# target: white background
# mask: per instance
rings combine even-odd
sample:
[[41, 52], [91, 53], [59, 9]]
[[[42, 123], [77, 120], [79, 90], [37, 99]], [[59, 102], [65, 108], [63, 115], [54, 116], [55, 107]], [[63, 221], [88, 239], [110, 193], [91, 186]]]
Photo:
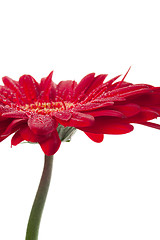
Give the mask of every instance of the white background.
[[[78, 81], [85, 75], [91, 72], [109, 74], [109, 78], [119, 74], [124, 74], [131, 64], [132, 69], [125, 80], [135, 83], [148, 83], [156, 86], [160, 86], [160, 42], [159, 25], [160, 21], [159, 6], [159, 1], [113, 1], [75, 1], [71, 0], [45, 1], [15, 1], [1, 0], [0, 5], [0, 77], [7, 75], [16, 80], [23, 74], [31, 74], [39, 81], [43, 77], [48, 75], [50, 71], [54, 70], [54, 82], [71, 79]], [[160, 131], [135, 124], [135, 130], [129, 134], [118, 136], [106, 135], [103, 143], [97, 144], [91, 141], [83, 132], [77, 131], [71, 142], [62, 144], [60, 149], [55, 156], [52, 180], [47, 201], [43, 215], [39, 235], [39, 240], [76, 240], [133, 240], [160, 240]], [[43, 166], [43, 153], [38, 145], [21, 144], [16, 147], [10, 148], [10, 137], [0, 144], [0, 239], [7, 240], [13, 239], [18, 240], [24, 239], [29, 214]]]

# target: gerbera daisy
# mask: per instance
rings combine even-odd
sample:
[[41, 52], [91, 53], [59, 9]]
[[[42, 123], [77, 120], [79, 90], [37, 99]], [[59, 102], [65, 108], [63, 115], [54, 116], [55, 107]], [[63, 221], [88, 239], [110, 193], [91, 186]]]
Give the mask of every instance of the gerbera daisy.
[[6, 76], [2, 78], [4, 86], [0, 86], [0, 139], [2, 141], [14, 132], [11, 142], [12, 145], [16, 145], [25, 140], [31, 142], [38, 142], [46, 155], [53, 155], [59, 148], [61, 141], [67, 141], [76, 129], [80, 129], [91, 139], [96, 142], [102, 142], [104, 134], [123, 134], [133, 131], [132, 123], [138, 123], [159, 128], [159, 125], [148, 123], [148, 121], [158, 117], [160, 112], [160, 89], [146, 84], [134, 84], [126, 82], [124, 80], [128, 72], [125, 75], [122, 80], [118, 81], [120, 75], [108, 81], [104, 82], [107, 75], [103, 74], [95, 76], [95, 73], [91, 73], [86, 76], [78, 83], [70, 80], [66, 81], [62, 81], [56, 84], [52, 81], [52, 71], [46, 78], [42, 78], [39, 84], [31, 75], [22, 75], [18, 82]]
[[26, 236], [26, 240], [37, 240], [40, 222], [50, 182], [52, 169], [53, 156], [57, 151], [60, 145], [61, 141], [69, 141], [76, 129], [80, 129], [92, 140], [96, 142], [103, 141], [104, 134], [123, 134], [131, 132], [133, 128], [132, 122], [160, 129], [159, 125], [148, 121], [159, 117], [160, 111], [160, 88], [145, 84], [134, 84], [124, 81], [127, 74], [119, 81], [120, 75], [113, 78], [105, 82], [106, 74], [95, 76], [95, 73], [91, 73], [86, 76], [78, 83], [70, 80], [66, 81], [62, 81], [56, 84], [52, 81], [52, 77], [53, 71], [45, 78], [43, 78], [39, 84], [31, 75], [24, 75], [20, 77], [19, 81], [15, 81], [8, 77], [3, 77], [4, 86], [0, 86], [0, 142], [12, 134], [11, 144], [16, 145], [25, 140], [31, 142], [39, 143], [45, 155], [44, 169], [30, 215], [27, 228]]

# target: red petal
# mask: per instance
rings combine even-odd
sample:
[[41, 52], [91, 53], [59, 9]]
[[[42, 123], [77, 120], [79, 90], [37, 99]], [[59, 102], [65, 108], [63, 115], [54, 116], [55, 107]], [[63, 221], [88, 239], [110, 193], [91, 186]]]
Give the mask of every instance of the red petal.
[[50, 101], [55, 101], [56, 91], [56, 84], [53, 82], [51, 82], [51, 87], [50, 91], [49, 96]]
[[21, 129], [16, 132], [12, 138], [11, 144], [13, 145], [17, 145], [18, 144], [24, 140], [31, 142], [38, 142], [42, 141], [41, 142], [47, 139], [48, 137], [48, 135], [37, 135], [33, 133], [27, 125], [26, 123]]
[[6, 76], [2, 78], [3, 82], [6, 87], [10, 89], [16, 94], [17, 98], [17, 103], [19, 100], [19, 99], [23, 97], [19, 87], [19, 83], [10, 78]]
[[150, 108], [151, 109], [159, 114], [160, 114], [160, 106], [149, 106]]
[[86, 113], [89, 114], [95, 117], [100, 116], [110, 116], [123, 118], [126, 116], [124, 114], [118, 111], [112, 110], [94, 110], [96, 111], [91, 111]]
[[56, 89], [57, 91], [57, 96], [62, 98], [65, 101], [70, 101], [72, 99], [74, 90], [77, 84], [75, 81], [67, 80], [69, 81], [62, 81], [58, 84]]
[[87, 95], [89, 93], [99, 86], [103, 83], [108, 74], [102, 74], [100, 75], [99, 75], [95, 77], [94, 78], [93, 82], [92, 83], [89, 87], [87, 91]]
[[116, 88], [120, 88], [124, 81], [124, 80], [126, 77], [131, 68], [130, 66], [128, 70], [121, 81], [119, 81], [116, 87]]
[[10, 105], [12, 101], [10, 100], [6, 97], [1, 94], [0, 95], [0, 103], [7, 105]]
[[15, 136], [14, 134], [15, 137], [13, 139], [13, 144], [14, 146], [14, 141], [16, 142], [20, 141], [20, 142], [24, 140], [31, 142], [42, 142], [49, 138], [51, 136], [49, 135], [37, 135], [33, 133], [27, 125], [26, 124], [24, 128], [24, 125], [23, 128], [22, 128], [16, 132]]
[[22, 88], [24, 92], [26, 97], [26, 102], [28, 103], [32, 103], [30, 102], [36, 101], [39, 95], [39, 85], [33, 77], [29, 75], [24, 75], [20, 77], [19, 82], [19, 83]]
[[32, 132], [28, 126], [27, 126], [23, 128], [18, 131], [17, 133], [19, 133], [22, 139], [30, 142], [38, 142], [38, 140], [44, 140], [43, 139], [42, 135], [41, 138], [42, 139], [38, 139], [40, 138]]
[[40, 85], [40, 86], [41, 91], [40, 98], [42, 101], [47, 101], [48, 103], [50, 96], [50, 91], [54, 89], [51, 88], [53, 87], [52, 80], [53, 70], [46, 78], [42, 78]]
[[52, 133], [52, 136], [45, 141], [44, 142], [40, 142], [40, 145], [43, 151], [47, 156], [54, 155], [58, 150], [60, 146], [61, 142], [58, 135], [57, 131], [56, 131]]
[[84, 133], [93, 141], [99, 143], [103, 141], [104, 137], [104, 135], [102, 134], [97, 134], [86, 132]]
[[65, 110], [65, 111], [56, 112], [56, 111], [52, 113], [52, 117], [53, 116], [59, 120], [66, 121], [70, 120], [72, 115], [69, 111]]
[[95, 89], [90, 93], [88, 97], [86, 97], [85, 102], [89, 101], [90, 100], [96, 99], [97, 98], [106, 92], [108, 92], [110, 88], [111, 85], [112, 87], [112, 84], [116, 79], [120, 77], [120, 75], [117, 76], [102, 84]]
[[11, 122], [3, 133], [3, 135], [9, 135], [16, 131], [17, 130], [22, 126], [24, 125], [25, 127], [26, 123], [25, 125], [25, 120], [21, 119], [17, 119], [15, 120], [14, 120]]
[[75, 99], [79, 100], [78, 98], [84, 94], [90, 86], [94, 80], [95, 73], [91, 73], [87, 75], [80, 81], [80, 83], [76, 86], [75, 91]]
[[142, 95], [134, 96], [128, 99], [128, 100], [138, 104], [138, 105], [143, 106], [156, 106], [160, 105], [160, 93], [152, 92], [154, 93], [150, 93]]
[[160, 125], [155, 123], [149, 122], [144, 122], [143, 124], [143, 122], [139, 124], [143, 125], [154, 128], [160, 130]]
[[[11, 90], [5, 86], [0, 86], [0, 97], [1, 95], [0, 99], [2, 99], [0, 101], [4, 103], [5, 104], [7, 104], [6, 100], [7, 101], [9, 102], [7, 103], [11, 102], [9, 103], [14, 102], [16, 102], [17, 98], [16, 100], [16, 94]], [[4, 97], [5, 100], [3, 100]]]
[[9, 119], [4, 119], [6, 120], [1, 120], [0, 123], [0, 143], [2, 141], [9, 136], [9, 134], [7, 135], [5, 134], [4, 136], [4, 133], [7, 128], [11, 122], [13, 120]]
[[38, 142], [40, 145], [44, 153], [49, 156], [49, 155], [53, 155], [58, 150], [61, 143], [61, 142], [58, 135], [57, 131], [53, 132], [53, 133], [49, 138], [45, 136], [37, 136], [33, 134], [29, 128], [30, 127], [26, 127], [22, 129], [21, 130], [16, 132], [12, 138], [11, 143], [11, 144], [15, 146], [24, 140], [31, 142]]
[[0, 142], [1, 142], [7, 138], [9, 136], [7, 135], [3, 136], [0, 136]]
[[133, 130], [133, 126], [126, 122], [121, 119], [117, 118], [107, 117], [99, 117], [95, 118], [95, 124], [94, 122], [93, 126], [81, 128], [78, 128], [83, 131], [88, 132], [100, 134], [124, 134], [132, 131]]
[[141, 111], [141, 110], [140, 106], [139, 106], [135, 104], [125, 104], [123, 105], [114, 105], [113, 108], [118, 111], [122, 112], [125, 116], [130, 117], [135, 115]]
[[57, 125], [57, 123], [51, 116], [47, 115], [44, 115], [37, 114], [33, 115], [29, 118], [28, 123], [29, 128], [33, 131], [34, 134], [38, 135], [42, 135], [46, 134], [45, 135], [52, 132], [56, 129]]
[[77, 127], [82, 127], [91, 126], [94, 122], [94, 117], [88, 114], [85, 114], [77, 112], [73, 112], [72, 115], [71, 119], [69, 121], [65, 122], [61, 121], [60, 123], [60, 121], [58, 122], [64, 126], [70, 126], [75, 127], [79, 128]]
[[121, 75], [117, 75], [119, 76], [114, 77], [106, 82], [105, 84], [104, 82], [104, 86], [107, 86], [107, 88], [113, 85], [111, 84], [116, 81]]
[[91, 110], [99, 109], [103, 107], [111, 106], [115, 103], [113, 102], [105, 101], [104, 103], [94, 102], [83, 104], [78, 104], [74, 109], [74, 110], [82, 112], [93, 111]]
[[151, 92], [151, 88], [148, 87], [148, 85], [142, 84], [136, 84], [134, 85], [132, 84], [130, 85], [126, 87], [125, 87], [114, 89], [111, 91], [106, 92], [105, 96], [108, 97], [109, 95], [109, 97], [113, 96], [117, 96], [117, 95], [121, 97], [128, 97], [133, 95], [142, 94], [146, 93]]
[[145, 89], [141, 89], [133, 90], [132, 92], [132, 90], [121, 94], [121, 96], [127, 98], [125, 97], [130, 97], [135, 95], [136, 96], [140, 94], [140, 95], [148, 93], [151, 91], [148, 87], [148, 90], [146, 87]]
[[159, 115], [158, 113], [148, 109], [144, 109], [144, 107], [141, 112], [134, 116], [129, 118], [129, 122], [135, 123], [139, 123], [154, 119], [155, 117], [156, 119]]
[[3, 133], [12, 121], [12, 119], [4, 119], [6, 120], [2, 119], [1, 118], [0, 125], [0, 135], [4, 134]]
[[50, 135], [37, 135], [32, 132], [28, 126], [22, 128], [18, 131], [16, 132], [20, 134], [22, 139], [30, 142], [41, 142], [46, 140]]
[[[119, 87], [119, 88], [126, 87], [127, 87], [134, 84], [130, 83], [124, 81], [124, 82], [121, 83]], [[119, 82], [121, 81], [115, 83], [110, 87], [109, 88], [108, 90], [112, 90], [118, 88]]]
[[22, 111], [10, 111], [12, 112], [7, 112], [2, 114], [2, 117], [11, 118], [15, 118], [28, 119], [28, 117], [26, 113]]
[[13, 136], [11, 140], [11, 146], [15, 146], [22, 142], [24, 140], [19, 131], [17, 131]]

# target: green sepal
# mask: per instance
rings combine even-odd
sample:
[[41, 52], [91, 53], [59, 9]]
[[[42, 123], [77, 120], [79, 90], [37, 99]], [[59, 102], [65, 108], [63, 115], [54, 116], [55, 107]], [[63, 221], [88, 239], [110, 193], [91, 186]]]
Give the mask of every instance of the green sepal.
[[57, 128], [57, 131], [59, 135], [59, 137], [62, 143], [63, 142], [69, 142], [71, 141], [71, 137], [72, 137], [76, 130], [76, 128], [72, 127], [65, 127], [59, 124]]

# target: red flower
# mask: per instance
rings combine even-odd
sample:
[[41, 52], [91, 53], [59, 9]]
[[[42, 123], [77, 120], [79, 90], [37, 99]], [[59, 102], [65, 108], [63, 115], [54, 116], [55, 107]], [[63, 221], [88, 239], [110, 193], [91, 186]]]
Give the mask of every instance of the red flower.
[[19, 81], [15, 81], [8, 77], [3, 77], [4, 86], [0, 86], [0, 140], [2, 141], [11, 134], [14, 133], [11, 141], [12, 145], [16, 145], [25, 140], [31, 142], [38, 142], [46, 155], [53, 155], [58, 149], [62, 140], [67, 139], [75, 128], [84, 131], [89, 138], [96, 142], [102, 142], [104, 134], [124, 134], [132, 131], [133, 127], [130, 123], [138, 123], [154, 127], [159, 128], [159, 125], [146, 122], [158, 117], [160, 112], [160, 89], [147, 84], [132, 84], [124, 81], [125, 76], [121, 81], [115, 82], [120, 76], [118, 76], [104, 83], [104, 81], [107, 75], [103, 74], [96, 76], [92, 73], [84, 77], [78, 85], [74, 80], [62, 81], [56, 85], [52, 80], [52, 71], [47, 78], [42, 78], [40, 85], [31, 75], [24, 75], [20, 77]]

